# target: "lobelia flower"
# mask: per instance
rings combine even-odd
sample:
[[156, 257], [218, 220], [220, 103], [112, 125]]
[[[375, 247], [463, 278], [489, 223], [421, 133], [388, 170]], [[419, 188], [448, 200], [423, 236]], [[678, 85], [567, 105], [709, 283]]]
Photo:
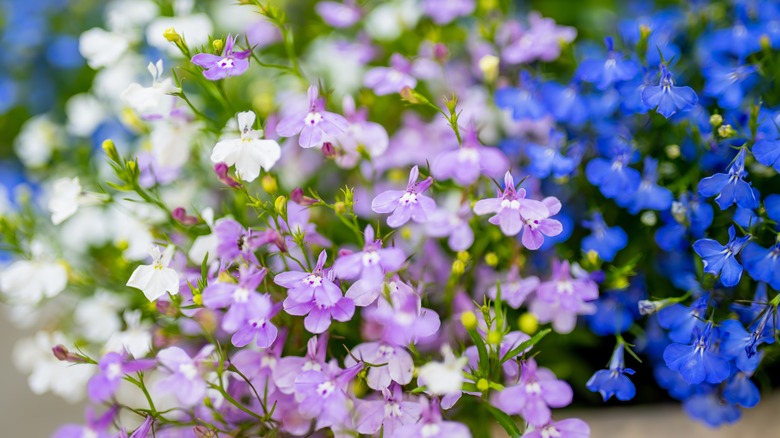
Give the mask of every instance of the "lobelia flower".
[[474, 239], [474, 232], [469, 224], [469, 220], [472, 215], [471, 209], [469, 203], [465, 203], [460, 206], [457, 212], [451, 212], [444, 209], [438, 209], [429, 219], [426, 223], [426, 232], [429, 236], [439, 238], [448, 237], [447, 242], [449, 247], [454, 251], [464, 251], [472, 246]]
[[173, 295], [177, 294], [179, 290], [179, 274], [173, 269], [168, 267], [176, 249], [173, 245], [169, 245], [162, 254], [157, 246], [153, 246], [149, 252], [153, 261], [152, 265], [142, 265], [137, 267], [131, 276], [126, 285], [141, 290], [149, 301], [154, 301], [169, 292]]
[[204, 77], [212, 81], [226, 78], [232, 76], [238, 76], [244, 73], [249, 67], [249, 58], [251, 53], [251, 49], [234, 52], [234, 46], [237, 38], [229, 34], [226, 38], [223, 55], [218, 55], [206, 53], [199, 53], [192, 57], [191, 62], [205, 69], [203, 72]]
[[741, 409], [736, 405], [726, 402], [720, 393], [713, 388], [708, 391], [692, 395], [683, 402], [683, 409], [693, 419], [698, 420], [713, 428], [716, 428], [724, 424], [731, 424], [739, 420], [741, 416]]
[[147, 68], [153, 79], [151, 87], [144, 87], [135, 82], [129, 85], [122, 93], [119, 97], [142, 117], [160, 117], [170, 113], [174, 103], [174, 99], [170, 94], [178, 93], [182, 90], [175, 86], [171, 78], [162, 78], [164, 72], [162, 60], [158, 60], [156, 64], [149, 62]]
[[519, 88], [511, 87], [502, 87], [495, 91], [495, 102], [498, 107], [504, 109], [510, 109], [512, 118], [517, 121], [530, 119], [531, 120], [538, 121], [548, 116], [548, 112], [538, 95], [537, 85], [528, 72], [524, 71], [521, 74], [521, 85]]
[[348, 28], [358, 22], [363, 12], [354, 0], [346, 0], [345, 3], [341, 3], [333, 1], [328, 1], [318, 2], [315, 6], [315, 10], [326, 23], [335, 28]]
[[609, 364], [609, 369], [596, 371], [586, 384], [586, 387], [593, 392], [599, 392], [602, 396], [605, 402], [614, 395], [618, 400], [627, 401], [632, 399], [636, 393], [636, 389], [634, 385], [626, 375], [634, 375], [634, 370], [624, 367], [624, 345], [620, 343], [616, 346]]
[[361, 153], [366, 153], [369, 157], [374, 158], [382, 156], [389, 146], [389, 138], [386, 130], [381, 124], [373, 122], [367, 120], [367, 112], [365, 108], [357, 110], [352, 96], [348, 95], [343, 98], [343, 108], [344, 114], [349, 123], [349, 128], [335, 139], [340, 149], [336, 157], [336, 162], [340, 167], [351, 168], [355, 166], [361, 158]]
[[481, 173], [492, 178], [497, 178], [509, 168], [509, 163], [504, 153], [497, 148], [485, 147], [481, 145], [478, 136], [475, 122], [473, 120], [467, 129], [462, 143], [458, 149], [443, 152], [437, 156], [433, 164], [432, 172], [439, 181], [451, 178], [459, 184], [466, 186], [476, 183]]
[[669, 369], [679, 372], [685, 381], [691, 384], [698, 384], [705, 382], [717, 384], [727, 379], [730, 374], [729, 362], [716, 350], [715, 343], [718, 329], [713, 327], [712, 323], [708, 322], [700, 333], [698, 329], [694, 329], [695, 333], [693, 343], [689, 345], [674, 343], [668, 345], [664, 351], [663, 356], [665, 362]]
[[239, 284], [234, 283], [218, 282], [211, 284], [204, 289], [202, 295], [203, 305], [211, 309], [228, 308], [222, 320], [222, 329], [229, 333], [234, 333], [230, 341], [237, 347], [243, 347], [256, 339], [256, 345], [261, 348], [268, 348], [276, 338], [278, 331], [276, 326], [270, 322], [273, 311], [273, 305], [268, 294], [260, 294], [255, 291], [265, 276], [267, 271], [265, 268], [258, 270], [252, 267], [241, 266], [239, 273]]
[[406, 191], [391, 190], [381, 193], [372, 200], [371, 207], [375, 213], [393, 213], [387, 218], [387, 223], [390, 227], [397, 228], [403, 225], [411, 219], [419, 223], [424, 223], [435, 212], [436, 206], [434, 200], [422, 194], [432, 185], [433, 180], [431, 176], [418, 183], [417, 180], [419, 173], [418, 165], [411, 169]]
[[723, 389], [723, 397], [726, 402], [739, 405], [746, 408], [751, 408], [756, 406], [760, 400], [760, 392], [757, 386], [750, 380], [750, 374], [742, 372], [737, 372], [729, 379]]
[[398, 287], [394, 290], [388, 287], [390, 295], [389, 299], [379, 299], [376, 306], [367, 309], [362, 313], [365, 319], [379, 324], [382, 329], [382, 340], [395, 345], [405, 345], [417, 343], [419, 340], [427, 338], [437, 333], [441, 324], [439, 316], [435, 311], [421, 306], [421, 298], [408, 287]]
[[369, 387], [376, 390], [387, 388], [394, 382], [400, 385], [405, 385], [411, 382], [413, 376], [414, 364], [413, 359], [405, 347], [393, 345], [386, 342], [370, 342], [357, 345], [345, 359], [345, 366], [350, 367], [358, 361], [364, 361], [373, 364], [387, 364], [383, 366], [369, 367], [366, 382]]
[[775, 243], [771, 248], [765, 248], [754, 242], [749, 242], [742, 251], [741, 258], [743, 264], [748, 273], [753, 279], [767, 283], [774, 289], [780, 289], [780, 264], [778, 263], [780, 256], [780, 243]]
[[119, 385], [125, 375], [153, 368], [155, 365], [155, 360], [129, 360], [120, 353], [113, 352], [109, 352], [101, 358], [98, 364], [99, 372], [91, 378], [87, 384], [87, 393], [89, 397], [93, 402], [100, 403], [107, 401], [112, 397], [119, 387]]
[[103, 198], [98, 194], [83, 191], [77, 176], [73, 178], [61, 178], [55, 181], [53, 185], [53, 192], [48, 204], [48, 209], [52, 213], [51, 220], [54, 225], [59, 225], [77, 212], [80, 206], [87, 206], [99, 204]]
[[281, 156], [281, 150], [279, 144], [274, 140], [262, 139], [263, 131], [252, 129], [257, 115], [252, 111], [237, 113], [238, 126], [241, 133], [240, 138], [222, 140], [215, 145], [211, 158], [211, 162], [218, 163], [223, 162], [229, 166], [235, 165], [237, 175], [242, 181], [252, 182], [259, 176], [261, 168], [267, 172], [271, 169]]
[[665, 64], [661, 64], [660, 69], [660, 81], [658, 86], [648, 86], [644, 87], [641, 93], [642, 102], [654, 109], [660, 114], [667, 118], [678, 112], [689, 111], [698, 103], [698, 97], [692, 88], [687, 86], [680, 87], [674, 85], [671, 72], [669, 72]]
[[375, 287], [382, 284], [386, 273], [394, 273], [400, 269], [406, 258], [404, 252], [399, 248], [382, 248], [382, 239], [375, 239], [373, 227], [367, 225], [364, 232], [364, 250], [339, 257], [334, 263], [333, 270], [337, 278], [348, 280], [358, 278], [358, 281], [366, 282], [366, 287]]
[[592, 301], [598, 298], [598, 288], [595, 282], [587, 278], [572, 278], [570, 265], [568, 261], [562, 261], [554, 260], [553, 265], [552, 278], [548, 281], [540, 283], [536, 290], [536, 294], [539, 299], [550, 302], [559, 302], [561, 307], [573, 311], [577, 311], [583, 302]]
[[112, 438], [148, 438], [150, 432], [154, 423], [154, 417], [148, 415], [145, 419], [143, 423], [128, 437], [127, 432], [125, 428], [121, 428], [118, 435]]
[[[507, 303], [512, 309], [518, 309], [524, 302], [527, 297], [536, 290], [540, 283], [539, 277], [531, 276], [524, 278], [520, 277], [518, 266], [513, 264], [506, 278], [506, 281], [500, 283], [501, 293], [501, 299]], [[488, 289], [487, 295], [492, 299], [496, 301], [498, 293], [498, 286], [493, 286]]]
[[750, 184], [742, 179], [748, 174], [745, 170], [745, 161], [747, 150], [743, 148], [737, 155], [734, 161], [729, 168], [729, 174], [719, 173], [703, 179], [699, 182], [698, 189], [698, 193], [702, 196], [708, 198], [717, 195], [715, 201], [723, 211], [735, 203], [739, 206], [744, 208], [753, 209], [758, 208], [759, 202], [753, 189]]
[[780, 123], [780, 113], [766, 113], [760, 110], [758, 117], [758, 124], [755, 136], [755, 141], [752, 147], [751, 152], [758, 162], [769, 167], [773, 167], [776, 171], [780, 172], [780, 136], [778, 130]]
[[46, 298], [51, 298], [56, 296], [66, 289], [68, 281], [68, 271], [61, 263], [47, 259], [44, 247], [37, 241], [31, 245], [32, 259], [15, 261], [9, 265], [4, 265], [0, 271], [0, 290], [13, 304], [35, 304]]
[[422, 6], [423, 10], [426, 15], [430, 16], [434, 23], [441, 25], [447, 24], [461, 16], [468, 16], [473, 13], [476, 7], [476, 0], [424, 0]]
[[439, 404], [438, 399], [434, 398], [429, 401], [426, 397], [421, 401], [422, 409], [420, 419], [417, 423], [405, 425], [396, 429], [393, 433], [389, 434], [389, 438], [403, 438], [414, 437], [437, 438], [471, 438], [471, 434], [469, 428], [465, 425], [460, 423], [448, 421], [443, 421]]
[[346, 389], [354, 378], [363, 368], [363, 364], [359, 363], [343, 370], [334, 365], [326, 368], [321, 371], [309, 370], [303, 372], [295, 378], [295, 399], [299, 403], [298, 410], [305, 418], [316, 419], [315, 430], [340, 425], [348, 419], [351, 411], [351, 401]]
[[705, 80], [705, 85], [703, 91], [704, 95], [715, 98], [720, 107], [728, 109], [737, 109], [742, 103], [746, 92], [752, 87], [755, 77], [755, 73], [759, 70], [754, 65], [741, 65], [741, 63], [736, 65], [716, 65], [702, 70]]
[[524, 434], [521, 438], [590, 438], [590, 428], [587, 423], [582, 420], [573, 418], [552, 422]]
[[536, 12], [529, 12], [528, 17], [529, 29], [517, 31], [517, 37], [512, 39], [503, 49], [501, 55], [502, 60], [510, 64], [518, 64], [529, 63], [536, 60], [548, 62], [555, 60], [560, 56], [561, 50], [566, 44], [572, 42], [577, 34], [576, 28], [565, 26], [557, 26], [553, 19], [543, 17]]
[[308, 90], [309, 108], [306, 112], [302, 112], [291, 114], [280, 121], [276, 128], [277, 135], [284, 137], [292, 137], [300, 133], [298, 142], [301, 147], [305, 148], [320, 147], [326, 136], [335, 138], [347, 131], [349, 124], [343, 116], [330, 112], [324, 111], [324, 102], [319, 97], [319, 92], [316, 86], [310, 86]]
[[109, 438], [113, 436], [109, 431], [117, 414], [118, 407], [113, 407], [97, 418], [94, 411], [91, 407], [86, 409], [86, 425], [67, 424], [59, 428], [52, 436], [52, 438]]
[[400, 385], [394, 383], [388, 388], [381, 389], [383, 400], [358, 400], [354, 415], [354, 422], [358, 433], [375, 435], [381, 428], [383, 434], [392, 434], [402, 426], [416, 423], [420, 417], [423, 406], [417, 402], [404, 400], [403, 391]]
[[525, 189], [515, 190], [514, 180], [510, 172], [506, 172], [504, 179], [505, 187], [503, 192], [498, 192], [498, 197], [478, 200], [473, 207], [475, 215], [496, 214], [488, 220], [491, 224], [498, 225], [503, 233], [508, 236], [514, 236], [524, 229], [524, 224], [527, 229], [523, 234], [522, 242], [525, 247], [533, 250], [539, 248], [543, 242], [544, 235], [553, 236], [560, 234], [562, 230], [561, 222], [548, 218], [560, 210], [560, 203], [556, 198], [550, 197], [543, 201], [539, 201], [525, 198], [526, 194]]
[[341, 290], [334, 282], [334, 274], [333, 270], [324, 271], [323, 268], [327, 258], [327, 253], [323, 250], [320, 254], [315, 268], [311, 273], [298, 271], [290, 271], [277, 274], [274, 279], [275, 283], [288, 289], [288, 295], [283, 304], [285, 311], [289, 314], [299, 316], [306, 315], [303, 326], [310, 332], [316, 334], [322, 333], [327, 330], [331, 323], [331, 318], [343, 322], [350, 320], [354, 314], [355, 304], [351, 299], [343, 296]]
[[548, 145], [544, 146], [534, 143], [526, 144], [525, 151], [530, 160], [528, 171], [537, 178], [545, 178], [552, 174], [556, 178], [562, 178], [569, 175], [574, 171], [580, 160], [565, 156], [560, 151], [561, 147], [564, 142], [564, 134], [555, 130], [551, 130], [548, 140]]
[[644, 163], [644, 168], [642, 174], [642, 179], [637, 191], [629, 195], [618, 195], [616, 199], [619, 205], [626, 207], [631, 214], [636, 214], [645, 209], [660, 211], [664, 211], [668, 209], [672, 206], [673, 198], [672, 192], [668, 189], [657, 184], [657, 173], [658, 161], [646, 156]]
[[[552, 81], [544, 83], [541, 87], [541, 95], [544, 103], [549, 112], [558, 122], [565, 123], [574, 126], [581, 126], [588, 120], [588, 112], [585, 100], [580, 89], [579, 81], [576, 80], [567, 86]], [[535, 165], [532, 159], [531, 166]]]
[[[252, 229], [246, 229], [239, 223], [233, 219], [223, 218], [217, 220], [213, 229], [217, 239], [216, 253], [222, 261], [226, 264], [236, 260], [241, 256], [245, 261], [259, 266], [259, 263], [253, 251], [260, 247], [263, 243], [267, 243], [263, 233], [254, 233]], [[277, 240], [281, 240], [280, 236]]]
[[620, 226], [608, 227], [604, 221], [601, 213], [597, 212], [593, 216], [593, 221], [584, 221], [583, 225], [587, 228], [591, 229], [592, 233], [584, 238], [581, 243], [581, 249], [586, 253], [590, 251], [595, 251], [602, 260], [611, 262], [619, 251], [627, 246], [628, 240], [628, 236]]
[[634, 61], [628, 60], [624, 60], [622, 55], [614, 50], [614, 41], [612, 37], [606, 37], [604, 41], [607, 48], [607, 54], [606, 59], [587, 59], [581, 62], [577, 70], [577, 74], [580, 79], [586, 82], [594, 83], [599, 90], [604, 90], [616, 83], [633, 79], [640, 72], [639, 67]]
[[735, 360], [735, 365], [740, 371], [753, 373], [759, 365], [760, 356], [755, 348], [762, 343], [774, 343], [774, 338], [761, 333], [764, 330], [757, 330], [750, 334], [739, 321], [731, 319], [721, 322], [718, 328], [720, 336], [720, 351], [726, 357]]
[[325, 334], [311, 337], [307, 342], [307, 352], [305, 357], [288, 356], [279, 358], [278, 362], [272, 371], [272, 376], [274, 383], [281, 393], [286, 394], [293, 394], [296, 377], [302, 373], [310, 370], [321, 371], [326, 365], [325, 359], [328, 336], [326, 332]]
[[610, 140], [613, 144], [604, 145], [609, 159], [598, 157], [588, 162], [585, 171], [588, 181], [595, 186], [597, 186], [605, 197], [612, 199], [622, 196], [626, 197], [635, 194], [641, 183], [640, 172], [628, 166], [635, 161], [637, 154], [624, 138], [616, 141]]
[[141, 314], [140, 310], [135, 310], [131, 311], [125, 311], [123, 317], [127, 328], [123, 331], [115, 332], [111, 334], [105, 346], [105, 350], [123, 353], [127, 353], [136, 358], [142, 358], [151, 351], [152, 335], [152, 326], [141, 323]]
[[390, 67], [375, 67], [365, 73], [363, 84], [367, 87], [373, 89], [375, 94], [379, 96], [398, 93], [403, 89], [408, 87], [413, 89], [417, 85], [417, 80], [411, 75], [412, 65], [408, 60], [398, 53], [394, 53], [390, 58]]
[[268, 347], [257, 351], [253, 349], [242, 349], [232, 356], [229, 362], [245, 375], [259, 391], [270, 394], [276, 393], [277, 387], [273, 377], [274, 372], [280, 360], [286, 339], [286, 332], [283, 328], [272, 344]]
[[528, 424], [538, 427], [547, 424], [551, 419], [551, 413], [550, 408], [558, 408], [567, 406], [572, 402], [573, 392], [569, 384], [562, 380], [558, 380], [552, 372], [545, 368], [538, 368], [535, 360], [531, 359], [521, 363], [520, 378], [516, 385], [509, 386], [494, 395], [493, 404], [498, 408], [510, 415], [521, 415]]
[[174, 393], [181, 404], [187, 407], [191, 407], [201, 403], [206, 393], [207, 386], [203, 377], [206, 360], [216, 348], [212, 345], [205, 345], [195, 357], [190, 357], [185, 351], [177, 347], [171, 347], [161, 350], [157, 355], [157, 360], [161, 366], [161, 372], [168, 374], [155, 384], [155, 390], [160, 393]]
[[443, 362], [432, 361], [427, 363], [419, 368], [417, 380], [419, 386], [425, 386], [428, 393], [438, 395], [460, 394], [464, 379], [463, 374], [463, 369], [469, 360], [466, 356], [456, 358], [449, 346], [445, 344], [442, 348]]
[[693, 244], [694, 251], [701, 257], [704, 264], [704, 272], [710, 273], [716, 276], [720, 275], [720, 280], [723, 285], [727, 287], [731, 287], [737, 285], [740, 281], [743, 269], [742, 265], [735, 259], [751, 238], [750, 234], [737, 238], [735, 229], [732, 225], [729, 229], [729, 241], [725, 246], [714, 240], [710, 239], [700, 239]]
[[703, 319], [708, 308], [709, 294], [706, 294], [693, 302], [689, 308], [679, 303], [661, 309], [658, 314], [658, 321], [660, 326], [669, 330], [669, 337], [673, 342], [682, 343], [687, 343], [692, 342], [695, 330], [701, 331], [704, 327]]

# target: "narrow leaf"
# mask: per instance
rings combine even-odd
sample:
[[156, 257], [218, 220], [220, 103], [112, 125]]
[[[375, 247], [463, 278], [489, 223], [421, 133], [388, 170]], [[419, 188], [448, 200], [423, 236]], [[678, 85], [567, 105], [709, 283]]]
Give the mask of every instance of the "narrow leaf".
[[502, 364], [514, 357], [518, 355], [528, 348], [533, 346], [539, 342], [546, 335], [551, 332], [551, 329], [544, 329], [536, 334], [528, 340], [523, 342], [516, 347], [511, 350], [504, 355], [500, 362]]

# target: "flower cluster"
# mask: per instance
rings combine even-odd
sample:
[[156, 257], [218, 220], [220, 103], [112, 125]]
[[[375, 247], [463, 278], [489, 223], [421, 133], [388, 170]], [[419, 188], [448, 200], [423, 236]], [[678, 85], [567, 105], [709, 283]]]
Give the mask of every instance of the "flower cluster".
[[[82, 32], [78, 50], [96, 74], [91, 90], [68, 101], [65, 126], [28, 121], [17, 141], [49, 151], [23, 160], [28, 191], [0, 192], [0, 293], [20, 325], [43, 327], [34, 338], [20, 341], [14, 355], [36, 393], [52, 391], [70, 400], [89, 399], [86, 424], [65, 425], [54, 436], [252, 436], [329, 434], [404, 437], [467, 437], [484, 433], [485, 417], [514, 437], [588, 437], [589, 425], [556, 412], [579, 398], [596, 403], [645, 397], [634, 374], [652, 376], [693, 418], [712, 426], [733, 422], [761, 399], [752, 377], [772, 361], [780, 290], [780, 195], [772, 193], [780, 166], [780, 96], [769, 79], [780, 67], [780, 9], [769, 2], [687, 2], [659, 11], [634, 5], [601, 42], [577, 40], [578, 31], [535, 13], [521, 16], [505, 2], [451, 1], [317, 2], [311, 14], [266, 1], [175, 3], [111, 0], [104, 25]], [[604, 353], [582, 358], [573, 349], [580, 340]], [[54, 152], [55, 132], [69, 132], [73, 144]]]

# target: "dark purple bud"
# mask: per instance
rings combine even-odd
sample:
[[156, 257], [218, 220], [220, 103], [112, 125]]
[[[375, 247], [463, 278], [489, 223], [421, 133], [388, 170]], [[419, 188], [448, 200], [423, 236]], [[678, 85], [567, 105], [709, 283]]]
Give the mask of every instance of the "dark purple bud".
[[167, 301], [158, 300], [156, 303], [156, 308], [159, 313], [163, 315], [170, 316], [176, 316], [176, 310], [172, 303]]
[[291, 191], [290, 195], [290, 199], [297, 204], [303, 206], [310, 206], [316, 204], [317, 200], [313, 198], [305, 196], [302, 189], [299, 186]]
[[449, 56], [449, 52], [447, 48], [444, 44], [440, 43], [437, 43], [434, 47], [434, 55], [437, 60], [441, 62], [444, 62]]
[[224, 163], [217, 163], [214, 167], [215, 172], [217, 175], [219, 180], [223, 183], [233, 188], [237, 188], [240, 187], [240, 183], [239, 183], [228, 174], [228, 166]]
[[193, 225], [198, 223], [198, 218], [194, 216], [187, 216], [186, 211], [183, 207], [176, 207], [172, 212], [172, 217], [179, 222], [185, 225]]
[[338, 252], [338, 256], [341, 257], [347, 256], [352, 254], [353, 252], [352, 250], [344, 248], [345, 249], [340, 249]]
[[86, 361], [81, 357], [70, 352], [64, 345], [58, 344], [51, 349], [54, 355], [58, 360], [73, 363], [85, 363]]
[[325, 141], [327, 142], [324, 142], [321, 149], [323, 154], [326, 158], [334, 158], [337, 154], [336, 150], [334, 146], [331, 142]]
[[198, 438], [213, 438], [217, 437], [217, 436], [214, 431], [210, 430], [206, 426], [202, 425], [198, 425], [194, 427], [193, 426], [193, 431], [194, 435]]

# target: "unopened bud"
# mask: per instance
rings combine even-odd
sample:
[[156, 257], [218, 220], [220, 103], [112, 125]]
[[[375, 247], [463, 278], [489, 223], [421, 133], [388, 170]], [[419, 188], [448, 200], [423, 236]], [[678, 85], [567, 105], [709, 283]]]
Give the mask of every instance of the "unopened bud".
[[655, 213], [652, 211], [645, 211], [640, 217], [640, 221], [643, 225], [651, 227], [657, 224], [657, 217]]
[[500, 60], [497, 56], [489, 54], [482, 57], [479, 61], [479, 67], [481, 71], [486, 82], [493, 83], [498, 77]]
[[771, 40], [769, 36], [765, 34], [763, 34], [759, 39], [759, 43], [762, 50], [769, 50], [773, 47], [772, 46]]
[[599, 256], [597, 251], [591, 249], [586, 253], [586, 257], [588, 262], [593, 265], [597, 265], [599, 258]]
[[641, 24], [639, 27], [640, 33], [640, 37], [643, 38], [648, 38], [652, 31], [650, 27], [646, 24]]
[[261, 185], [264, 191], [270, 194], [276, 193], [278, 189], [276, 178], [272, 175], [266, 174], [261, 180]]
[[487, 338], [487, 342], [492, 345], [498, 345], [500, 344], [503, 337], [502, 333], [494, 330], [489, 332]]
[[465, 271], [465, 264], [463, 261], [459, 260], [455, 260], [452, 264], [451, 270], [453, 275], [458, 276], [462, 275]]
[[449, 56], [449, 51], [445, 45], [441, 43], [437, 43], [434, 47], [434, 56], [438, 61], [442, 62], [446, 61]]
[[110, 159], [115, 162], [119, 162], [119, 155], [116, 149], [114, 142], [110, 139], [105, 139], [102, 144], [102, 148]]
[[475, 314], [471, 311], [466, 311], [462, 313], [460, 318], [462, 324], [467, 330], [471, 330], [476, 328], [478, 322]]
[[166, 40], [170, 42], [177, 43], [181, 42], [181, 37], [176, 31], [173, 27], [168, 27], [163, 33], [163, 35]]
[[199, 221], [197, 217], [188, 215], [186, 214], [186, 210], [182, 207], [177, 207], [172, 211], [171, 216], [177, 221], [185, 225], [196, 225]]
[[86, 361], [82, 358], [70, 352], [64, 345], [58, 344], [53, 347], [52, 350], [53, 354], [58, 360], [66, 362], [75, 363], [85, 363]]
[[216, 432], [209, 429], [203, 425], [198, 425], [193, 427], [193, 431], [194, 435], [198, 438], [217, 438]]
[[325, 158], [335, 158], [335, 157], [337, 153], [335, 148], [332, 142], [327, 141], [323, 143], [321, 150]]
[[412, 104], [419, 104], [424, 103], [428, 100], [424, 98], [418, 93], [410, 87], [406, 86], [401, 89], [400, 94], [401, 98], [405, 101]]
[[709, 123], [715, 128], [718, 128], [723, 122], [723, 117], [719, 114], [712, 114], [709, 119]]
[[718, 133], [720, 137], [724, 138], [728, 138], [732, 137], [736, 135], [736, 132], [730, 124], [724, 124], [718, 128]]
[[493, 252], [488, 252], [485, 256], [484, 258], [485, 262], [488, 266], [494, 267], [498, 265], [499, 260], [497, 255]]
[[334, 208], [336, 212], [340, 214], [345, 212], [346, 210], [346, 205], [344, 202], [340, 201], [334, 204]]
[[539, 324], [537, 317], [532, 313], [528, 312], [521, 315], [518, 319], [518, 323], [519, 329], [523, 332], [527, 334], [534, 334], [538, 330]]
[[299, 187], [298, 187], [291, 191], [290, 195], [290, 199], [297, 204], [304, 206], [309, 206], [313, 205], [318, 202], [316, 199], [303, 195], [303, 190]]
[[287, 198], [285, 196], [281, 195], [275, 199], [274, 203], [274, 207], [276, 212], [281, 215], [284, 215], [285, 210], [287, 202]]
[[477, 381], [476, 385], [477, 389], [482, 392], [487, 391], [489, 388], [489, 382], [485, 378], [481, 378]]
[[237, 188], [241, 186], [238, 182], [229, 175], [228, 174], [228, 168], [227, 164], [221, 162], [214, 165], [214, 170], [217, 175], [219, 180], [223, 183], [233, 188]]
[[224, 46], [224, 43], [222, 39], [216, 39], [212, 41], [212, 46], [216, 54], [220, 54], [221, 53]]
[[638, 303], [638, 308], [640, 315], [650, 315], [656, 312], [658, 309], [655, 302], [648, 300], [640, 300]]
[[676, 159], [677, 158], [681, 155], [681, 151], [679, 146], [675, 144], [671, 144], [673, 145], [667, 145], [664, 150], [668, 158], [672, 159]]

